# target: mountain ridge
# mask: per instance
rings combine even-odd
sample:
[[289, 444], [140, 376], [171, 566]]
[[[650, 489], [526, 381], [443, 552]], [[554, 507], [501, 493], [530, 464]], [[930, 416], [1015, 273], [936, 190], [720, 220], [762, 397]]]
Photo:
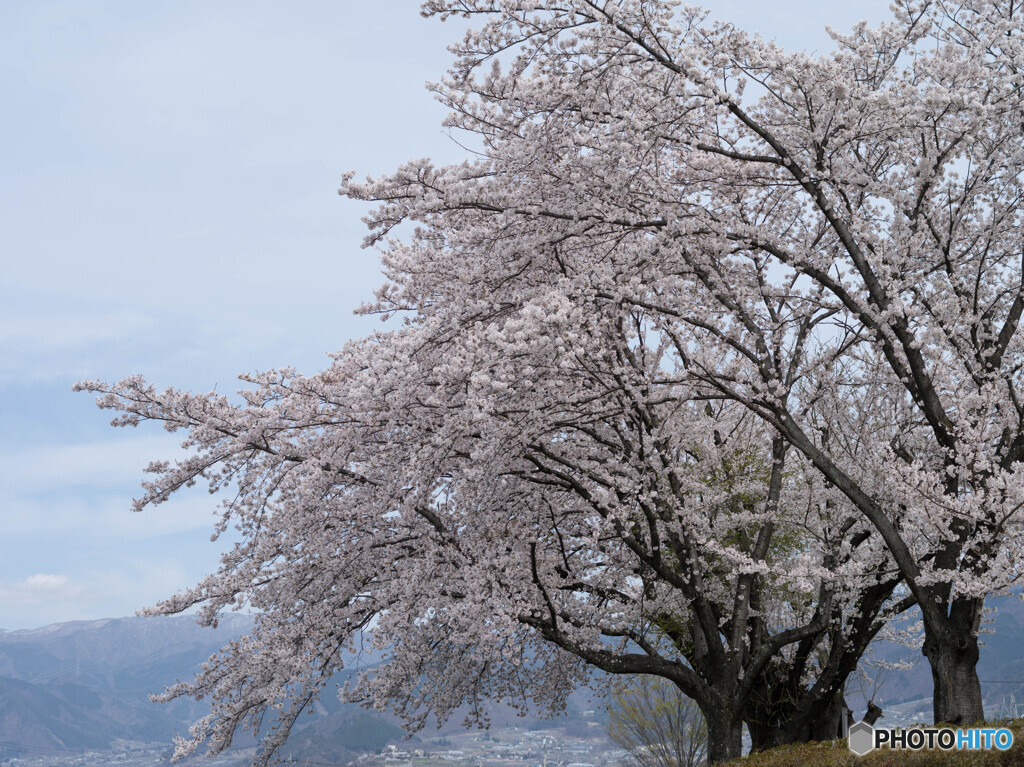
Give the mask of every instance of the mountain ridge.
[[[194, 721], [208, 712], [208, 703], [179, 698], [166, 704], [152, 704], [148, 696], [179, 680], [192, 678], [206, 659], [231, 639], [251, 628], [254, 617], [228, 613], [214, 629], [199, 626], [191, 616], [113, 618], [52, 624], [40, 628], [0, 632], [0, 758], [39, 753], [39, 749], [63, 752], [106, 751], [126, 740], [170, 744], [175, 734], [184, 734]], [[334, 694], [335, 683], [343, 683], [356, 668], [370, 668], [380, 662], [381, 654], [368, 648], [345, 660], [348, 667], [329, 682], [311, 717], [302, 717], [281, 756], [346, 761], [390, 743], [401, 743], [406, 737], [396, 716], [339, 701]], [[519, 718], [511, 708], [495, 702], [491, 719], [496, 727], [503, 724], [525, 726], [540, 721], [539, 717]], [[466, 711], [461, 710], [434, 732], [439, 735], [460, 731]], [[569, 703], [570, 715], [557, 721], [573, 721], [586, 706], [578, 693]], [[239, 735], [241, 749], [254, 744], [249, 733]]]
[[[124, 740], [166, 744], [209, 710], [208, 703], [179, 698], [167, 704], [153, 704], [148, 696], [179, 680], [191, 679], [205, 660], [230, 640], [253, 627], [254, 616], [228, 613], [215, 629], [197, 625], [193, 616], [111, 618], [50, 624], [39, 628], [0, 631], [0, 758], [35, 753], [48, 749], [64, 753], [111, 749]], [[334, 682], [343, 682], [352, 671], [347, 669], [328, 684], [311, 717], [303, 717], [282, 754], [301, 759], [326, 755], [347, 760], [405, 737], [397, 717], [339, 701], [333, 694]], [[1024, 601], [1012, 598], [994, 601], [999, 608], [987, 626], [995, 631], [985, 635], [980, 670], [987, 707], [998, 706], [1002, 694], [1016, 693], [1024, 701], [1024, 658], [1018, 651], [1024, 632]], [[929, 666], [919, 660], [910, 670], [890, 673], [888, 681], [875, 696], [884, 707], [932, 694]], [[568, 716], [548, 723], [532, 711], [523, 719], [502, 703], [492, 703], [490, 717], [495, 726], [562, 726], [579, 718], [581, 710], [599, 708], [583, 691], [571, 696]], [[917, 657], [919, 649], [891, 645], [878, 647], [876, 658]], [[446, 725], [433, 731], [440, 736], [461, 730], [463, 717], [457, 711]], [[360, 667], [369, 668], [382, 660], [379, 652], [363, 651], [357, 656]], [[851, 693], [847, 696], [857, 711], [863, 707]], [[239, 746], [253, 745], [247, 736]]]

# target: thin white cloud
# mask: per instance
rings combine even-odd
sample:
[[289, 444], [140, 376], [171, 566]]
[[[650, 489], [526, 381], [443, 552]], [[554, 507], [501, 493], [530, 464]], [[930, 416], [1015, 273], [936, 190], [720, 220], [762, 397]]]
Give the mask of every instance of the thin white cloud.
[[151, 316], [137, 311], [124, 310], [96, 314], [84, 313], [67, 313], [37, 314], [26, 316], [0, 317], [0, 343], [12, 351], [31, 350], [75, 349], [125, 338], [139, 331], [153, 326], [154, 320]]
[[0, 628], [10, 630], [32, 628], [70, 620], [88, 620], [131, 615], [140, 609], [151, 606], [200, 581], [204, 575], [216, 569], [221, 552], [229, 547], [227, 543], [190, 546], [187, 551], [172, 553], [169, 547], [155, 542], [131, 547], [118, 554], [113, 544], [103, 560], [113, 565], [103, 567], [98, 560], [92, 566], [71, 565], [67, 573], [37, 572], [26, 577], [13, 574], [0, 582]]
[[202, 493], [180, 499], [135, 514], [130, 509], [132, 494], [110, 494], [83, 499], [70, 494], [6, 502], [0, 528], [0, 534], [4, 539], [50, 537], [56, 546], [69, 547], [78, 539], [105, 539], [125, 543], [199, 530], [213, 532], [218, 501]]
[[63, 546], [76, 539], [108, 538], [120, 541], [134, 541], [200, 529], [212, 531], [219, 500], [197, 487], [165, 504], [137, 513], [130, 511], [132, 499], [144, 493], [139, 482], [150, 477], [142, 471], [151, 460], [172, 460], [183, 453], [177, 443], [185, 436], [179, 435], [166, 434], [140, 435], [115, 440], [68, 445], [54, 445], [19, 449], [5, 446], [0, 449], [0, 536], [6, 539], [48, 536]]
[[[146, 557], [130, 556], [123, 558], [116, 569], [86, 572], [83, 576], [98, 593], [117, 596], [108, 598], [112, 604], [120, 605], [120, 614], [131, 614], [140, 609], [152, 606], [197, 583], [208, 573], [216, 569], [222, 547], [209, 545], [204, 548], [193, 550], [188, 558], [163, 554], [152, 554]], [[119, 609], [112, 607], [115, 612]]]
[[59, 296], [34, 292], [28, 297], [18, 295], [17, 291], [8, 288], [0, 292], [0, 303], [6, 304], [0, 318], [0, 385], [10, 382], [43, 382], [55, 379], [72, 380], [84, 371], [95, 369], [102, 360], [134, 355], [159, 330], [156, 317], [147, 312], [128, 308], [103, 310], [96, 307], [70, 307], [63, 305]]
[[17, 487], [20, 495], [29, 495], [40, 491], [53, 492], [65, 487], [86, 486], [101, 487], [129, 483], [137, 487], [143, 476], [143, 470], [150, 461], [160, 459], [171, 459], [182, 452], [178, 445], [185, 436], [184, 431], [179, 435], [166, 434], [134, 435], [129, 438], [117, 438], [106, 441], [67, 445], [52, 445], [28, 448], [0, 447], [0, 487], [7, 489]]
[[8, 584], [0, 584], [0, 605], [27, 607], [43, 605], [65, 604], [71, 602], [80, 603], [87, 595], [87, 590], [82, 586], [69, 580], [65, 575], [45, 573], [37, 573], [26, 578], [22, 581]]

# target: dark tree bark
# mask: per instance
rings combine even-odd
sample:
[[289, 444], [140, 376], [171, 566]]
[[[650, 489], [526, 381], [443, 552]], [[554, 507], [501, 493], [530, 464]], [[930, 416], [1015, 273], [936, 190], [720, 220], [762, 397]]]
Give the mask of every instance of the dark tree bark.
[[[979, 657], [978, 630], [984, 599], [952, 598], [950, 583], [925, 585], [920, 582], [922, 571], [901, 534], [882, 508], [816, 446], [812, 443], [788, 413], [784, 413], [785, 434], [866, 517], [883, 538], [904, 580], [921, 609], [925, 633], [923, 653], [930, 663], [934, 683], [933, 710], [935, 723], [957, 724], [983, 721], [984, 715], [977, 666]], [[958, 570], [977, 568], [982, 574], [985, 550], [965, 551], [964, 546], [972, 532], [971, 526], [961, 520], [951, 524], [953, 536], [942, 543], [934, 554], [934, 562], [938, 570], [947, 570], [952, 578]], [[954, 498], [959, 492], [957, 480], [951, 477], [945, 493]]]
[[873, 726], [882, 715], [883, 711], [874, 701], [869, 701], [867, 712], [865, 716], [862, 720], [866, 723]]
[[739, 758], [742, 754], [742, 720], [738, 717], [734, 717], [724, 712], [709, 712], [705, 711], [705, 717], [708, 727], [708, 765], [714, 765], [721, 764]]
[[[753, 751], [761, 751], [784, 745], [807, 742], [833, 740], [843, 737], [844, 730], [843, 723], [844, 712], [847, 719], [846, 725], [853, 724], [854, 718], [842, 694], [837, 695], [810, 709], [801, 709], [789, 720], [772, 724], [766, 723], [764, 719], [747, 722], [751, 737]], [[882, 716], [882, 709], [872, 701], [869, 705], [863, 721], [873, 725]]]
[[[910, 596], [893, 605], [890, 600], [901, 579], [892, 577], [866, 589], [857, 604], [857, 613], [844, 619], [837, 613], [832, 630], [801, 640], [787, 665], [775, 665], [767, 669], [758, 680], [744, 710], [744, 718], [751, 734], [752, 750], [763, 750], [785, 744], [836, 739], [842, 735], [842, 713], [845, 706], [844, 692], [847, 679], [856, 669], [868, 646], [889, 619], [912, 606], [915, 600]], [[819, 644], [827, 638], [830, 644], [814, 683], [808, 686], [801, 681], [813, 654], [823, 652]], [[851, 555], [865, 539], [859, 536], [852, 541]]]
[[977, 667], [979, 651], [975, 611], [980, 613], [981, 605], [971, 604], [977, 600], [959, 600], [954, 602], [948, 618], [938, 627], [926, 625], [923, 653], [929, 660], [934, 685], [933, 712], [935, 723], [968, 724], [985, 720]]
[[[813, 648], [828, 631], [835, 611], [832, 584], [826, 581], [820, 583], [813, 613], [802, 624], [779, 629], [765, 625], [759, 610], [763, 585], [755, 572], [740, 573], [727, 599], [709, 598], [708, 591], [697, 584], [705, 576], [690, 569], [700, 556], [695, 543], [677, 535], [654, 553], [643, 548], [643, 533], [633, 536], [629, 543], [643, 566], [638, 569], [642, 581], [673, 583], [689, 600], [690, 614], [683, 619], [668, 612], [650, 614], [650, 636], [641, 630], [616, 631], [608, 636], [628, 637], [637, 647], [623, 650], [582, 646], [562, 629], [563, 619], [550, 600], [548, 613], [521, 615], [519, 621], [537, 630], [547, 640], [609, 674], [650, 674], [668, 679], [699, 706], [708, 726], [708, 754], [711, 765], [723, 763], [741, 757], [744, 713], [754, 685], [784, 647], [795, 645]], [[781, 437], [772, 442], [772, 462], [765, 504], [770, 511], [778, 508], [783, 487], [786, 447]], [[743, 530], [742, 546], [753, 561], [766, 561], [777, 525], [771, 515], [757, 531]], [[835, 553], [825, 553], [822, 563], [826, 570], [836, 564]], [[549, 599], [535, 568], [533, 580], [545, 599]], [[539, 458], [535, 463], [540, 472], [547, 467]], [[848, 527], [839, 531], [839, 541], [850, 531]], [[748, 499], [737, 497], [736, 504], [751, 503]], [[670, 515], [673, 509], [666, 507], [663, 514]]]
[[790, 708], [785, 706], [776, 706], [776, 711], [764, 710], [748, 719], [747, 724], [751, 735], [752, 751], [760, 751], [791, 744], [835, 739], [841, 736], [844, 701], [842, 694], [838, 694], [813, 706], [804, 706], [792, 712], [790, 718], [781, 721], [778, 717], [778, 709]]

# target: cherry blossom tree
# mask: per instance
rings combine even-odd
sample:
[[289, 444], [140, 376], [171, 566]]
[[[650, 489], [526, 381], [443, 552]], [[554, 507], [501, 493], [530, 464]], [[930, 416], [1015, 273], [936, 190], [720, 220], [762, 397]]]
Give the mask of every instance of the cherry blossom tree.
[[[826, 634], [807, 637], [777, 655], [762, 672], [748, 701], [745, 717], [754, 751], [790, 743], [835, 739], [841, 733], [847, 683], [851, 676], [862, 671], [862, 658], [875, 638], [920, 648], [920, 634], [894, 618], [902, 617], [917, 601], [907, 590], [892, 559], [886, 558], [859, 578], [852, 598], [844, 604], [837, 603]], [[856, 444], [892, 426], [886, 423], [886, 411], [878, 406], [878, 389], [867, 388], [862, 397], [845, 397], [843, 412], [820, 406], [814, 416], [815, 427], [825, 443], [834, 446], [838, 435], [856, 452]], [[842, 496], [821, 474], [803, 477], [803, 481], [823, 483], [821, 488], [806, 494], [816, 503], [836, 508], [842, 505]], [[864, 558], [870, 537], [869, 530], [859, 530], [838, 555], [843, 559]], [[827, 508], [818, 512], [826, 517], [841, 519], [848, 527], [861, 515], [849, 507], [845, 519]]]
[[[1021, 7], [1010, 0], [900, 0], [889, 23], [833, 36], [837, 50], [821, 57], [789, 52], [674, 2], [432, 0], [427, 13], [476, 17], [481, 25], [454, 48], [459, 60], [436, 92], [452, 108], [451, 126], [479, 135], [485, 151], [477, 161], [446, 169], [413, 162], [389, 177], [344, 185], [344, 194], [381, 203], [370, 222], [380, 243], [403, 220], [426, 225], [410, 242], [384, 244], [393, 259], [511, 260], [525, 248], [522, 279], [545, 253], [570, 276], [585, 270], [597, 296], [647, 311], [696, 389], [741, 404], [769, 424], [850, 500], [881, 537], [924, 616], [924, 651], [933, 669], [935, 720], [961, 722], [982, 719], [977, 636], [985, 596], [1006, 592], [1019, 578], [1024, 406], [1020, 397], [1022, 285]], [[886, 426], [853, 443], [817, 430], [816, 413], [825, 406], [842, 415], [856, 397], [875, 399]], [[381, 295], [382, 304], [401, 310], [407, 298], [401, 290]]]
[[162, 502], [182, 487], [204, 478], [214, 491], [235, 485], [237, 493], [224, 503], [223, 531], [233, 520], [244, 538], [205, 582], [154, 609], [169, 614], [202, 603], [202, 619], [213, 624], [221, 609], [249, 604], [260, 611], [255, 632], [229, 646], [193, 681], [170, 688], [164, 697], [211, 696], [214, 709], [178, 747], [186, 755], [205, 740], [215, 753], [228, 745], [238, 725], [262, 727], [264, 715], [284, 707], [264, 737], [264, 761], [281, 745], [295, 719], [341, 665], [343, 653], [367, 626], [389, 662], [361, 676], [344, 691], [346, 698], [397, 710], [414, 729], [469, 702], [479, 723], [491, 698], [555, 709], [595, 668], [611, 674], [650, 674], [669, 680], [696, 701], [708, 719], [710, 758], [719, 762], [740, 755], [743, 717], [752, 691], [781, 649], [813, 637], [815, 647], [888, 556], [883, 548], [858, 559], [842, 554], [868, 528], [856, 517], [815, 500], [820, 487], [796, 480], [798, 468], [785, 469], [785, 445], [750, 414], [724, 403], [692, 398], [664, 367], [664, 346], [636, 312], [599, 299], [589, 305], [563, 300], [571, 286], [537, 283], [529, 291], [493, 271], [471, 292], [460, 278], [433, 284], [434, 297], [409, 329], [350, 344], [327, 371], [310, 378], [283, 371], [255, 377], [241, 407], [220, 396], [157, 391], [140, 379], [80, 385], [103, 394], [100, 405], [121, 410], [120, 426], [155, 420], [188, 432], [194, 455], [176, 465], [157, 463], [139, 506]]
[[388, 661], [348, 684], [346, 697], [397, 709], [414, 727], [493, 697], [557, 706], [593, 670], [667, 678], [698, 703], [707, 718], [712, 761], [736, 756], [753, 692], [797, 678], [797, 689], [827, 703], [887, 616], [917, 602], [935, 682], [935, 719], [954, 722], [981, 719], [977, 634], [985, 597], [1010, 590], [1018, 576], [1024, 407], [1019, 400], [1022, 235], [1021, 12], [1012, 2], [896, 2], [891, 23], [834, 35], [837, 51], [820, 57], [788, 52], [675, 3], [650, 0], [429, 0], [424, 13], [475, 18], [437, 95], [451, 108], [450, 126], [477, 137], [478, 157], [451, 168], [417, 160], [382, 178], [343, 181], [342, 194], [375, 203], [368, 244], [379, 246], [389, 281], [367, 308], [404, 324], [344, 347], [327, 370], [309, 377], [283, 370], [248, 377], [244, 401], [154, 388], [140, 378], [83, 384], [127, 426], [151, 419], [188, 432], [189, 459], [153, 464], [140, 509], [200, 480], [227, 494], [221, 527], [238, 526], [243, 539], [204, 582], [154, 609], [174, 613], [199, 603], [209, 623], [224, 609], [249, 604], [262, 611], [255, 632], [224, 649], [197, 678], [165, 693], [211, 697], [213, 708], [178, 751], [225, 747], [239, 724], [265, 728], [263, 760], [271, 758], [296, 717], [339, 667], [344, 649], [367, 627]]

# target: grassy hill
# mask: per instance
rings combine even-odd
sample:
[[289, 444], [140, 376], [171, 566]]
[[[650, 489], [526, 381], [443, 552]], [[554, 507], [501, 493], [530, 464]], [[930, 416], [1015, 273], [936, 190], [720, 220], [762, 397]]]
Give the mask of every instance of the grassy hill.
[[883, 749], [858, 757], [850, 751], [845, 739], [792, 746], [786, 746], [747, 756], [730, 763], [730, 767], [972, 767], [1019, 767], [1024, 764], [1024, 721], [1019, 720], [1008, 725], [1000, 723], [977, 726], [992, 727], [1008, 727], [1014, 732], [1014, 745], [1004, 752], [994, 749], [986, 751], [955, 751], [925, 750], [914, 752]]

